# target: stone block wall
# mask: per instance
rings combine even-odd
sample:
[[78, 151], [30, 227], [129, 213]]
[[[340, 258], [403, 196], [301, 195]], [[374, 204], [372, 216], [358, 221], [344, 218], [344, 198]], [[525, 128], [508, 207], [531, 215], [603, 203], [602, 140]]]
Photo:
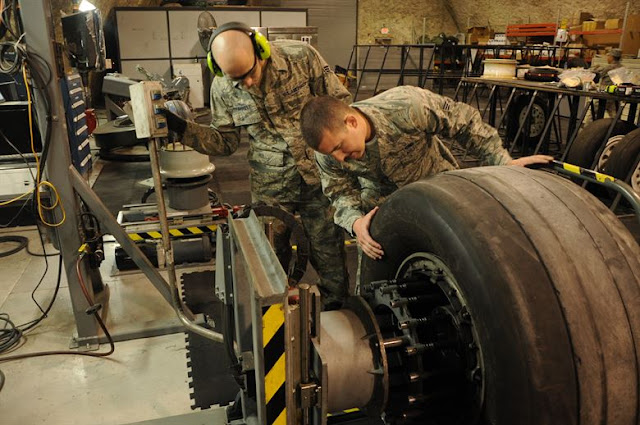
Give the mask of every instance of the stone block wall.
[[[373, 43], [383, 25], [390, 29], [390, 33], [394, 36], [393, 43], [398, 44], [413, 41], [422, 33], [423, 19], [426, 19], [426, 33], [430, 38], [442, 32], [452, 35], [458, 31], [465, 32], [468, 26], [483, 26], [490, 25], [497, 31], [504, 31], [507, 24], [528, 23], [556, 22], [557, 17], [565, 18], [569, 21], [577, 21], [581, 12], [588, 12], [598, 19], [623, 18], [627, 0], [612, 0], [604, 2], [600, 0], [584, 0], [578, 4], [572, 0], [539, 0], [535, 3], [519, 0], [404, 0], [400, 1], [378, 0], [359, 0], [358, 13], [358, 43], [363, 44]], [[630, 5], [630, 13], [640, 13], [640, 0], [631, 0]]]

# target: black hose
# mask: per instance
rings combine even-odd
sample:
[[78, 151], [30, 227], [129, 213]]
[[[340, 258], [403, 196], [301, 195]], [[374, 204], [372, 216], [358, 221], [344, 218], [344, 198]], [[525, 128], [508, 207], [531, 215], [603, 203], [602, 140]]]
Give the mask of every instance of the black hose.
[[141, 199], [141, 202], [142, 204], [147, 203], [148, 198], [153, 194], [155, 193], [155, 187], [150, 187], [150, 188], [146, 190]]
[[10, 235], [6, 236], [0, 236], [0, 243], [14, 242], [18, 243], [18, 246], [10, 249], [4, 252], [0, 252], [0, 258], [9, 256], [14, 254], [26, 248], [28, 244], [28, 238], [23, 236]]

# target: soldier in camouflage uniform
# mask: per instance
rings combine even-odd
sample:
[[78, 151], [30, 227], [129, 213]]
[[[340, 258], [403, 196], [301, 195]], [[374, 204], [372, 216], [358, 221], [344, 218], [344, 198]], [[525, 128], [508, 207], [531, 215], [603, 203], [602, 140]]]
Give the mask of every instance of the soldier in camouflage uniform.
[[324, 192], [331, 200], [336, 210], [334, 218], [335, 222], [356, 236], [363, 253], [374, 259], [380, 259], [383, 254], [382, 247], [369, 236], [369, 224], [379, 205], [399, 187], [440, 172], [459, 168], [455, 158], [437, 135], [454, 139], [488, 165], [524, 165], [549, 162], [553, 157], [538, 155], [513, 160], [504, 148], [496, 130], [483, 122], [477, 109], [417, 87], [403, 86], [390, 89], [372, 98], [345, 106], [326, 97], [313, 98], [303, 109], [301, 120], [302, 133], [308, 145], [316, 150], [316, 159], [320, 172]]
[[[250, 138], [248, 157], [251, 169], [250, 178], [252, 200], [282, 207], [290, 213], [299, 213], [310, 244], [310, 261], [320, 277], [320, 289], [325, 307], [337, 309], [348, 293], [348, 277], [345, 264], [344, 231], [332, 221], [333, 211], [327, 198], [323, 195], [313, 150], [304, 143], [299, 128], [299, 120], [302, 107], [312, 96], [327, 95], [349, 104], [352, 97], [316, 50], [308, 44], [298, 41], [284, 40], [271, 42], [271, 56], [266, 61], [257, 57], [247, 33], [231, 30], [219, 34], [212, 43], [212, 53], [225, 76], [214, 78], [210, 91], [211, 100], [212, 122], [209, 128], [190, 122], [178, 123], [174, 116], [168, 115], [169, 128], [183, 132], [183, 143], [205, 154], [218, 155], [230, 155], [237, 149], [240, 139], [240, 129], [245, 128]], [[276, 252], [281, 260], [290, 252], [289, 233], [285, 233], [282, 225], [276, 229]]]
[[[608, 72], [622, 67], [621, 61], [622, 51], [617, 48], [611, 48], [606, 55], [607, 65], [597, 65], [590, 68], [589, 70], [597, 74], [600, 89], [603, 90], [609, 85], [614, 84]], [[596, 100], [594, 107], [599, 111], [601, 106], [601, 102], [605, 103], [604, 108], [605, 111], [604, 116], [606, 118], [612, 118], [616, 116], [617, 112], [617, 107], [616, 102], [610, 101]], [[591, 114], [587, 114], [583, 123], [583, 126], [593, 121]], [[586, 96], [585, 101], [588, 106], [592, 98]]]

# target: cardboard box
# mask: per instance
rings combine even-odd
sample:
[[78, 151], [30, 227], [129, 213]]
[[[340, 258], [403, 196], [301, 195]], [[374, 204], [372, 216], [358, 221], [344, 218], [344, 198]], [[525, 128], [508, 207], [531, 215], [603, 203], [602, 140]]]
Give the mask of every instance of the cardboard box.
[[610, 46], [618, 46], [620, 42], [620, 34], [584, 34], [583, 39], [584, 43], [589, 46], [603, 45]]
[[467, 44], [488, 44], [489, 40], [493, 38], [495, 33], [490, 27], [472, 27], [468, 28], [467, 35]]
[[597, 22], [595, 21], [584, 21], [582, 24], [582, 31], [593, 31], [595, 30], [597, 26]]
[[622, 46], [623, 54], [627, 54], [635, 56], [639, 54], [640, 46], [640, 14], [632, 14], [627, 17], [626, 29], [623, 34], [622, 41]]
[[579, 16], [579, 24], [581, 24], [585, 21], [588, 21], [593, 19], [594, 17], [591, 13], [585, 12], [581, 12]]
[[621, 28], [622, 22], [622, 20], [618, 18], [613, 18], [615, 19], [608, 19], [606, 20], [604, 25], [604, 29], [617, 29]]

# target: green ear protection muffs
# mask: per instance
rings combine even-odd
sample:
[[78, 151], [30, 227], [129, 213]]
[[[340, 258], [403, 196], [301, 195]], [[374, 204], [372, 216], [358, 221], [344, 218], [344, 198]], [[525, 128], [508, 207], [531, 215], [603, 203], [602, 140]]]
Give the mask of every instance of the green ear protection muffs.
[[270, 57], [270, 46], [266, 37], [259, 32], [240, 22], [228, 22], [216, 28], [209, 39], [207, 57], [207, 65], [211, 72], [216, 76], [223, 76], [223, 73], [217, 64], [212, 54], [211, 47], [213, 40], [220, 34], [226, 31], [235, 30], [246, 32], [252, 42], [255, 53], [259, 59], [265, 60]]

